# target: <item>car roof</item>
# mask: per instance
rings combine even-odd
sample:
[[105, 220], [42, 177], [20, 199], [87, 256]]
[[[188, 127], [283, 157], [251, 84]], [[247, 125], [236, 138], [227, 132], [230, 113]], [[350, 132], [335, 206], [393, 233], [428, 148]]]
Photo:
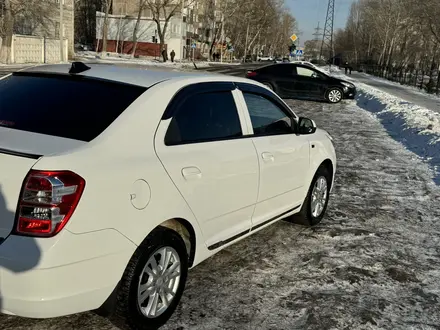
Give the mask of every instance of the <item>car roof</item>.
[[[203, 81], [211, 80], [220, 81], [245, 82], [255, 84], [255, 82], [247, 79], [223, 75], [202, 73], [184, 72], [157, 70], [121, 67], [113, 65], [103, 64], [94, 64], [84, 63], [91, 69], [74, 75], [107, 80], [140, 86], [148, 88], [156, 84], [161, 82], [179, 79], [200, 80], [201, 77]], [[46, 74], [58, 74], [69, 75], [71, 64], [54, 64], [52, 65], [42, 65], [28, 68], [21, 72]]]

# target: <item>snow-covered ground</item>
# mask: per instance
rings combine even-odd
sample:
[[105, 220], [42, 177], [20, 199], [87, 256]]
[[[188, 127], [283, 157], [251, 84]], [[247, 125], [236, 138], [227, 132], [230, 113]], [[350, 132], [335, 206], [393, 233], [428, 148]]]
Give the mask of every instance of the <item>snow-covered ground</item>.
[[[434, 174], [427, 164], [394, 138], [401, 132], [392, 132], [382, 125], [383, 120], [377, 114], [362, 108], [355, 100], [333, 105], [316, 102], [287, 100], [288, 104], [300, 115], [314, 119], [319, 127], [327, 130], [333, 136], [338, 158], [336, 179], [327, 216], [320, 225], [312, 229], [290, 224], [282, 221], [228, 248], [190, 271], [188, 284], [181, 303], [164, 330], [213, 330], [236, 329], [267, 330], [308, 329], [312, 330], [339, 329], [425, 329], [438, 329], [440, 322], [440, 202], [440, 188], [433, 183]], [[32, 320], [0, 315], [0, 330], [87, 329], [115, 330], [119, 328], [91, 312], [49, 320]]]
[[[111, 64], [118, 63], [132, 64], [150, 66], [165, 67], [179, 69], [190, 68], [194, 68], [193, 62], [189, 61], [185, 61], [181, 62], [177, 60], [174, 63], [170, 61], [164, 62], [161, 59], [161, 57], [153, 58], [148, 58], [144, 57], [138, 58], [133, 58], [129, 55], [125, 54], [107, 53], [99, 53], [91, 51], [85, 51], [76, 53], [76, 58], [80, 59], [102, 63], [107, 63]], [[199, 61], [194, 62], [198, 68], [206, 68], [211, 65], [222, 64], [218, 62]], [[237, 65], [240, 63], [224, 63], [230, 65]]]
[[435, 172], [434, 181], [440, 185], [440, 113], [407, 101], [376, 88], [361, 82], [355, 78], [345, 75], [340, 72], [334, 71], [333, 75], [352, 82], [356, 85], [358, 92], [356, 99], [357, 105], [361, 108], [367, 110], [380, 120], [383, 125], [392, 137], [413, 152], [430, 165]]
[[433, 94], [428, 94], [426, 91], [414, 86], [403, 85], [397, 82], [395, 82], [388, 80], [384, 78], [378, 77], [364, 73], [358, 73], [361, 75], [370, 79], [392, 86], [406, 89], [412, 93], [416, 93], [425, 97], [427, 97], [437, 101], [440, 97], [440, 93], [439, 95]]

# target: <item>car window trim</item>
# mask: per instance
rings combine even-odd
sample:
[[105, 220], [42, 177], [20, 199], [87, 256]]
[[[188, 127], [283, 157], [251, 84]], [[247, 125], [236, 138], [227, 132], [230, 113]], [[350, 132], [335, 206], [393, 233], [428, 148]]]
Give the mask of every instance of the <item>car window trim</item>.
[[214, 92], [231, 92], [236, 88], [232, 82], [203, 82], [201, 83], [197, 83], [185, 86], [176, 92], [172, 98], [163, 114], [161, 119], [164, 120], [172, 119], [181, 104], [186, 101], [186, 99], [196, 94], [200, 94]]
[[[272, 93], [268, 91], [261, 87], [249, 84], [243, 83], [236, 84], [242, 95], [244, 106], [246, 107], [245, 111], [247, 112], [248, 119], [250, 123], [250, 128], [252, 129], [252, 133], [248, 135], [245, 135], [245, 137], [250, 137], [255, 138], [271, 136], [280, 136], [287, 135], [296, 134], [297, 128], [297, 124], [298, 116], [289, 108], [272, 95]], [[273, 133], [259, 134], [255, 134], [250, 116], [249, 109], [247, 108], [247, 104], [244, 97], [244, 93], [253, 94], [262, 97], [275, 104], [287, 117], [291, 119], [292, 125], [294, 125], [293, 129], [291, 133]]]
[[237, 140], [243, 138], [246, 132], [242, 130], [244, 126], [240, 114], [240, 106], [237, 102], [233, 92], [237, 87], [231, 82], [208, 82], [206, 83], [198, 83], [186, 86], [177, 92], [169, 104], [162, 117], [162, 120], [167, 120], [171, 121], [181, 105], [190, 97], [197, 95], [209, 93], [230, 93], [236, 108], [238, 120], [240, 121], [241, 132], [241, 136], [232, 136], [220, 138], [202, 139], [192, 141], [176, 142], [172, 143], [168, 142], [166, 138], [169, 129], [169, 125], [167, 128], [163, 139], [164, 145], [168, 147], [203, 143], [222, 142], [220, 141]]
[[[274, 133], [256, 134], [254, 131], [253, 124], [252, 127], [252, 132], [251, 136], [257, 138], [261, 137], [274, 136], [288, 135], [295, 134], [296, 129], [296, 122], [294, 118], [288, 114], [286, 114], [285, 110], [281, 108], [276, 104], [275, 104], [286, 116], [286, 117], [290, 119], [292, 123], [292, 125], [295, 125], [291, 133]], [[272, 101], [267, 97], [263, 95], [259, 94], [255, 92], [243, 92], [242, 91], [244, 100], [245, 100], [244, 94], [250, 94], [262, 97], [270, 102]], [[247, 111], [248, 111], [250, 117], [250, 115], [249, 111], [247, 107], [247, 103], [245, 101]], [[251, 118], [250, 119], [252, 125], [252, 121]]]

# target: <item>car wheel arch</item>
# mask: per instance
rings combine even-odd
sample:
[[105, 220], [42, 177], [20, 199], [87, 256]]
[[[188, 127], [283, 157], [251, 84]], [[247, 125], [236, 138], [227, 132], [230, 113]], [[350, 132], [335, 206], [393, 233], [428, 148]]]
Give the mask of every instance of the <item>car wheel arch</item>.
[[[309, 177], [307, 181], [306, 180], [308, 186], [309, 185], [312, 181], [316, 174], [319, 170], [320, 168], [324, 168], [327, 169], [331, 176], [330, 181], [330, 186], [329, 184], [330, 189], [332, 188], [334, 175], [334, 167], [335, 169], [333, 162], [330, 158], [324, 158], [324, 157], [320, 159], [322, 160], [314, 161], [312, 162], [309, 174]], [[309, 189], [309, 186], [306, 187]]]
[[190, 222], [182, 218], [173, 218], [165, 221], [158, 225], [152, 232], [158, 227], [162, 227], [167, 228], [174, 231], [179, 234], [185, 243], [185, 244], [189, 258], [188, 262], [190, 267], [192, 267], [195, 258], [196, 248], [196, 236], [194, 228]]
[[327, 158], [322, 162], [316, 170], [315, 173], [319, 170], [319, 168], [323, 167], [327, 169], [331, 176], [330, 181], [330, 188], [332, 188], [333, 182], [334, 172], [334, 168], [333, 164], [331, 160]]
[[332, 90], [333, 89], [338, 89], [343, 95], [343, 87], [336, 85], [330, 85], [330, 86], [326, 88], [325, 92], [325, 96], [327, 96], [328, 92]]

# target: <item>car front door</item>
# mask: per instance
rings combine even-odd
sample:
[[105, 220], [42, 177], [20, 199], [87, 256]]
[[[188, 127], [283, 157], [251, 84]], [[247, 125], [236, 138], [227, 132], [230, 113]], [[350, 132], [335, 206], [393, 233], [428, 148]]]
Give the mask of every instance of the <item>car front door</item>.
[[263, 91], [260, 87], [242, 84], [238, 85], [242, 93], [249, 123], [252, 128], [252, 139], [257, 153], [260, 166], [260, 179], [258, 199], [251, 224], [255, 227], [281, 215], [286, 214], [300, 207], [304, 199], [307, 189], [305, 180], [309, 170], [310, 143], [307, 137], [295, 134], [292, 126], [296, 123], [295, 115], [283, 102], [270, 93]]
[[236, 87], [231, 83], [204, 83], [189, 86], [178, 93], [170, 105], [172, 110], [166, 113], [158, 128], [155, 140], [156, 152], [172, 180], [188, 204], [200, 224], [208, 248], [215, 249], [248, 232], [251, 226], [251, 220], [258, 194], [259, 166], [252, 140], [243, 137], [248, 125], [242, 120], [232, 91]]
[[324, 84], [325, 86], [324, 75], [320, 73], [316, 70], [308, 67], [302, 66], [296, 66], [294, 71], [295, 81], [295, 94], [300, 98], [305, 98], [315, 99], [322, 98], [325, 92]]

